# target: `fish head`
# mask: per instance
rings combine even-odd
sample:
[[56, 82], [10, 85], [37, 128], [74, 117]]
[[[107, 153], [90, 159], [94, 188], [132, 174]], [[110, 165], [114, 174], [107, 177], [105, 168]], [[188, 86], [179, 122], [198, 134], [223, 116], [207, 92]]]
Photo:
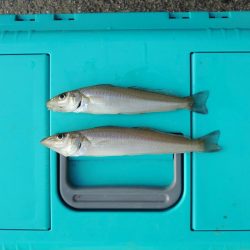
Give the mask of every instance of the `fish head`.
[[73, 112], [77, 110], [81, 105], [82, 99], [81, 94], [79, 91], [75, 90], [76, 91], [71, 91], [62, 93], [54, 97], [47, 102], [47, 108], [50, 110], [58, 112]]
[[41, 143], [45, 146], [55, 151], [60, 154], [64, 155], [65, 156], [76, 156], [81, 148], [82, 146], [82, 142], [81, 134], [78, 132], [72, 132], [68, 133], [61, 133], [50, 136], [42, 140]]

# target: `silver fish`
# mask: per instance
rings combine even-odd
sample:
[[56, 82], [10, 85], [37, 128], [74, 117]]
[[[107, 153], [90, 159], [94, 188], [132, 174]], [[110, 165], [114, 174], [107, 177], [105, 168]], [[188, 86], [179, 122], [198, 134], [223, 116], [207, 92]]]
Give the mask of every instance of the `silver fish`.
[[188, 152], [218, 151], [220, 148], [217, 143], [219, 136], [219, 131], [213, 132], [203, 137], [193, 140], [180, 135], [165, 133], [149, 129], [143, 128], [108, 127], [99, 127], [85, 130], [63, 133], [58, 134], [48, 137], [41, 141], [42, 144], [65, 156], [116, 156], [131, 155], [154, 154], [183, 153]]
[[190, 97], [181, 97], [173, 96], [162, 93], [155, 92], [134, 88], [126, 88], [105, 84], [99, 85], [82, 88], [60, 94], [51, 99], [46, 103], [49, 110], [60, 112], [92, 113], [93, 114], [127, 114], [146, 113], [153, 112], [170, 111], [182, 109], [192, 110], [192, 111], [205, 114], [207, 113], [206, 102], [208, 95], [208, 91], [200, 92]]

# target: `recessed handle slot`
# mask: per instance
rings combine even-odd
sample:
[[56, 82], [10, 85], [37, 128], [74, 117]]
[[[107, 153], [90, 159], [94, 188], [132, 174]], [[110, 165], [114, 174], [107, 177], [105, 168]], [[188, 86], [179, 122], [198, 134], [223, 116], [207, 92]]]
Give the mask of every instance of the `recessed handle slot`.
[[91, 187], [74, 187], [69, 183], [67, 174], [68, 162], [66, 157], [59, 155], [59, 192], [64, 202], [72, 208], [80, 210], [88, 209], [92, 209], [96, 210], [115, 209], [119, 210], [124, 209], [132, 210], [136, 209], [145, 210], [161, 210], [169, 208], [175, 205], [179, 200], [181, 196], [183, 188], [183, 154], [174, 154], [173, 163], [174, 161], [174, 176], [172, 184], [166, 188], [160, 187], [128, 186], [113, 186]]

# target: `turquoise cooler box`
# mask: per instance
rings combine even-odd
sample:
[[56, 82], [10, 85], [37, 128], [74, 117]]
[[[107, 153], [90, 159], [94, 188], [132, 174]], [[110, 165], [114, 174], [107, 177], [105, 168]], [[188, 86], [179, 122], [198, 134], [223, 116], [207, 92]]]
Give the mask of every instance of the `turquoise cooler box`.
[[[95, 250], [113, 249], [118, 250], [138, 249], [143, 250], [188, 249], [192, 250], [225, 249], [250, 249], [250, 98], [250, 12], [189, 12], [185, 13], [128, 13], [41, 15], [0, 15], [0, 91], [0, 129], [1, 133], [0, 154], [1, 158], [0, 173], [0, 250], [6, 250], [78, 249]], [[42, 146], [39, 140], [51, 134], [107, 125], [137, 127], [142, 126], [175, 133], [179, 133], [196, 138], [218, 129], [221, 131], [220, 144], [224, 150], [216, 153], [200, 153], [186, 154], [96, 158], [92, 157], [64, 158]], [[175, 95], [188, 96], [200, 91], [209, 90], [210, 94], [207, 105], [209, 113], [205, 115], [183, 111], [133, 115], [99, 115], [49, 112], [46, 107], [46, 101], [54, 95], [69, 90], [102, 83], [109, 83], [124, 87], [133, 86], [164, 91]]]

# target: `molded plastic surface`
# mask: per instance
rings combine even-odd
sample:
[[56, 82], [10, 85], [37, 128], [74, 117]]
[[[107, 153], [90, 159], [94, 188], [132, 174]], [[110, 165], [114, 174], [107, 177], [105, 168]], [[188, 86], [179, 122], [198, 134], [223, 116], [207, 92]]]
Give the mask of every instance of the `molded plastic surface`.
[[94, 160], [93, 157], [71, 157], [67, 159], [68, 165], [68, 180], [69, 184], [76, 187], [89, 186], [126, 186], [146, 186], [165, 187], [170, 185], [173, 179], [173, 154], [165, 155], [153, 155], [132, 156], [122, 157], [123, 164], [120, 164], [121, 160], [121, 157], [101, 157]]
[[[196, 52], [250, 52], [250, 14], [247, 12], [205, 13], [146, 13], [66, 15], [0, 16], [0, 41], [2, 54], [50, 54], [50, 71], [51, 97], [66, 90], [99, 83], [111, 83], [123, 86], [136, 86], [157, 89], [179, 95], [188, 96], [191, 90], [191, 53]], [[42, 189], [50, 181], [51, 230], [47, 231], [17, 230], [0, 230], [0, 249], [33, 249], [37, 250], [52, 249], [79, 249], [83, 250], [106, 249], [148, 249], [158, 250], [173, 249], [245, 249], [250, 248], [250, 231], [195, 231], [191, 228], [194, 214], [192, 210], [191, 181], [196, 179], [195, 172], [203, 166], [192, 166], [190, 153], [184, 155], [184, 190], [182, 198], [176, 206], [163, 212], [152, 211], [148, 212], [129, 211], [87, 211], [81, 212], [70, 209], [62, 201], [58, 193], [58, 183], [57, 158], [55, 152], [50, 152], [50, 179], [45, 179], [42, 175], [36, 179]], [[182, 132], [187, 136], [191, 135], [194, 124], [188, 111], [125, 116], [50, 113], [51, 134], [65, 131], [104, 125], [143, 126], [173, 132]], [[239, 175], [243, 171], [245, 181], [249, 173], [239, 155], [238, 163], [235, 167], [235, 177], [231, 167], [227, 170], [227, 165], [220, 161], [221, 153], [216, 154], [204, 154], [205, 161], [220, 162], [215, 166], [224, 170], [220, 180], [234, 176], [231, 181], [233, 187], [243, 187]], [[198, 135], [220, 128], [222, 133], [222, 146], [227, 150], [224, 134], [225, 125], [211, 119], [204, 124]], [[224, 98], [217, 99], [211, 88], [209, 100], [209, 116], [198, 116], [207, 120], [215, 107], [219, 108]], [[15, 155], [13, 152], [7, 159], [1, 154], [1, 175], [13, 161]], [[161, 156], [156, 168], [146, 168], [154, 177], [156, 169], [167, 170], [168, 166], [162, 164], [167, 157]], [[3, 77], [0, 86], [8, 89], [8, 74], [17, 74], [14, 65], [11, 71]], [[32, 104], [44, 105], [40, 113], [46, 112], [45, 101], [35, 94]], [[11, 99], [11, 105], [19, 106], [20, 95], [15, 92], [15, 98], [6, 98], [5, 105]], [[208, 215], [216, 217], [218, 212], [225, 211], [216, 208], [216, 203], [212, 203]], [[228, 182], [227, 185], [220, 185], [220, 193], [228, 197]], [[25, 116], [29, 117], [30, 109], [18, 119], [18, 125], [22, 120], [26, 125]], [[45, 131], [33, 143], [40, 148], [39, 140], [50, 131]], [[234, 83], [235, 97], [237, 98], [237, 89], [247, 87]], [[41, 119], [40, 114], [35, 125], [39, 127], [47, 119]], [[213, 68], [215, 76], [220, 74], [224, 67]], [[10, 84], [14, 91], [20, 83], [19, 79]], [[22, 146], [20, 152], [24, 157], [28, 156], [26, 147]], [[226, 225], [238, 230], [238, 224], [232, 221]], [[84, 159], [79, 159], [78, 169], [84, 169]], [[103, 164], [111, 173], [115, 164]], [[88, 162], [98, 169], [97, 159], [93, 159]], [[211, 192], [218, 193], [218, 185], [211, 185]], [[165, 180], [159, 179], [155, 180], [156, 184], [162, 183], [171, 179], [167, 176]], [[237, 193], [242, 199], [248, 199], [248, 193]], [[29, 178], [25, 172], [19, 174], [28, 183]], [[232, 71], [235, 80], [240, 73], [240, 66], [237, 71]], [[214, 181], [203, 178], [204, 185], [209, 185]], [[16, 197], [6, 198], [0, 202], [12, 202]], [[137, 167], [134, 173], [139, 178], [142, 172]], [[146, 175], [142, 175], [141, 185], [147, 183]], [[48, 169], [49, 162], [45, 161], [43, 170]], [[119, 180], [123, 183], [129, 176], [125, 176]], [[16, 133], [10, 138], [22, 138]], [[231, 209], [230, 212], [234, 218], [238, 218]], [[243, 142], [240, 147], [250, 147]], [[1, 151], [6, 144], [0, 143]], [[239, 108], [239, 115], [245, 116]], [[49, 155], [49, 150], [41, 149]], [[165, 160], [171, 170], [172, 165]], [[97, 183], [92, 175], [92, 183]], [[219, 119], [224, 120], [223, 112]], [[218, 205], [225, 206], [221, 201]], [[0, 215], [3, 211], [0, 205]], [[246, 219], [246, 213], [241, 215]], [[219, 83], [215, 77], [215, 84]], [[229, 113], [225, 112], [225, 119]], [[121, 157], [120, 164], [124, 164]]]
[[205, 89], [210, 89], [210, 97], [208, 101], [209, 114], [206, 116], [201, 116], [194, 114], [193, 126], [194, 132], [194, 136], [200, 136], [208, 130], [212, 130], [216, 128], [220, 128], [221, 132], [220, 142], [222, 146], [223, 150], [215, 155], [201, 154], [195, 154], [193, 158], [193, 169], [194, 173], [193, 184], [193, 228], [196, 230], [250, 230], [250, 201], [249, 197], [250, 183], [250, 148], [249, 143], [250, 135], [247, 130], [250, 126], [250, 107], [249, 103], [250, 79], [250, 53], [194, 53], [192, 56], [192, 65], [193, 91], [196, 92]]
[[50, 226], [49, 169], [49, 152], [38, 143], [41, 137], [44, 137], [49, 131], [49, 115], [44, 107], [44, 103], [49, 95], [49, 57], [46, 55], [0, 55], [0, 71], [1, 81], [0, 88], [1, 96], [0, 100], [1, 112], [0, 124], [1, 138], [0, 154], [1, 158], [0, 173], [0, 197], [1, 201], [0, 210], [0, 229], [11, 229], [48, 230]]
[[122, 186], [114, 184], [110, 184], [107, 186], [96, 186], [88, 187], [84, 186], [78, 187], [74, 186], [69, 182], [68, 175], [69, 164], [68, 158], [61, 155], [59, 155], [59, 190], [61, 197], [66, 204], [75, 209], [97, 209], [102, 210], [109, 209], [122, 210], [120, 209], [135, 210], [154, 210], [161, 210], [168, 209], [176, 205], [180, 199], [183, 189], [183, 154], [173, 154], [173, 161], [174, 177], [170, 186], [163, 187], [159, 187], [147, 185], [148, 186], [141, 186], [137, 184], [137, 186], [129, 186], [127, 183]]

